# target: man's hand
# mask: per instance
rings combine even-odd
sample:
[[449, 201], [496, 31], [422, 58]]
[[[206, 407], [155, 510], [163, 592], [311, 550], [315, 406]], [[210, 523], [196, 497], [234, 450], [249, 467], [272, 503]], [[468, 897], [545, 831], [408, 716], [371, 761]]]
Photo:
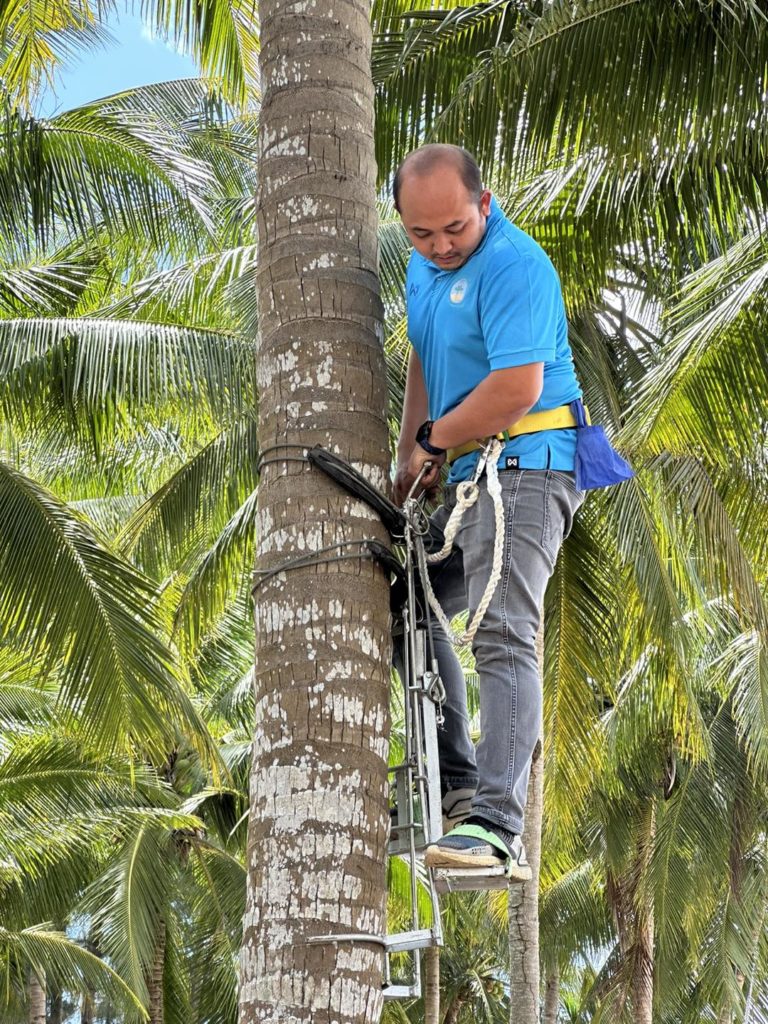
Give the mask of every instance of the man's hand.
[[393, 488], [394, 501], [398, 506], [402, 506], [422, 468], [427, 463], [431, 463], [431, 468], [427, 470], [422, 478], [418, 494], [426, 491], [429, 498], [435, 497], [438, 489], [440, 469], [446, 459], [445, 455], [439, 456], [433, 455], [425, 451], [420, 445], [416, 445], [411, 453], [408, 462], [399, 464], [397, 470]]

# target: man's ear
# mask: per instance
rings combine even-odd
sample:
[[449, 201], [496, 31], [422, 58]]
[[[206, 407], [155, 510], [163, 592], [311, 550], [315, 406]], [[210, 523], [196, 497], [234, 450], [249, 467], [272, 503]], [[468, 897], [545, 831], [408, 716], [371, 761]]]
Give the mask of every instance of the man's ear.
[[480, 206], [482, 214], [487, 217], [490, 213], [492, 194], [490, 190], [484, 189], [481, 193], [480, 202]]

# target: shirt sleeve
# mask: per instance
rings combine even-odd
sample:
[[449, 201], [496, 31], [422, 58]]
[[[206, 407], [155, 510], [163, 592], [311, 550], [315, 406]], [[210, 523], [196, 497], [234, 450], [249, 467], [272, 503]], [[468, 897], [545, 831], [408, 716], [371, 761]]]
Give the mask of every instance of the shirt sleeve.
[[505, 260], [501, 265], [490, 265], [484, 277], [479, 297], [480, 323], [491, 371], [538, 362], [552, 362], [556, 359], [557, 326], [562, 304], [561, 287], [556, 271], [543, 253], [540, 257], [523, 256]]

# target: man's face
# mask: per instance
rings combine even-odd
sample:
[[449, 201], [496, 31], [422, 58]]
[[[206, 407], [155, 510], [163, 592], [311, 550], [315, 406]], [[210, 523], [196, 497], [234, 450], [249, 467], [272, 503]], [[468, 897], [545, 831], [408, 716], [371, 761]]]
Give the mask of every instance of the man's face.
[[451, 167], [439, 167], [428, 174], [406, 173], [400, 188], [399, 202], [401, 219], [409, 238], [417, 252], [443, 270], [453, 270], [462, 266], [477, 248], [483, 237], [490, 209], [491, 192], [483, 190], [479, 201], [474, 201], [461, 179], [459, 172]]

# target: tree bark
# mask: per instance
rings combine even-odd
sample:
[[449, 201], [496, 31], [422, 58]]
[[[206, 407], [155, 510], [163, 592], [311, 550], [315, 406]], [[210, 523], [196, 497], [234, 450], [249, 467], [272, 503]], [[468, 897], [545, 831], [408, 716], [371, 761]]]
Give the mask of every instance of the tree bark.
[[[530, 882], [510, 886], [508, 905], [510, 952], [510, 1019], [513, 1024], [539, 1024], [539, 988], [540, 984], [538, 904], [543, 802], [543, 760], [541, 739], [533, 752], [528, 790], [523, 837], [527, 857], [532, 869], [532, 878]], [[536, 642], [539, 665], [543, 665], [543, 626], [537, 636]]]
[[648, 916], [639, 922], [635, 934], [634, 967], [632, 981], [632, 1001], [635, 1024], [653, 1024], [653, 949], [654, 939], [653, 916], [650, 912]]
[[447, 1009], [443, 1024], [457, 1024], [461, 1011], [468, 1000], [469, 996], [466, 990], [463, 987], [456, 995], [453, 1000], [449, 1005]]
[[46, 1024], [46, 993], [44, 977], [41, 979], [31, 968], [28, 975], [27, 989], [28, 1009], [28, 1024]]
[[[646, 904], [638, 881], [638, 888], [634, 890], [633, 939], [633, 968], [631, 988], [635, 1024], [653, 1024], [653, 979], [654, 957], [654, 910], [652, 901]], [[650, 817], [647, 841], [642, 844], [638, 852], [638, 859], [640, 867], [637, 877], [641, 880], [647, 872], [652, 852], [655, 833], [655, 805], [651, 804], [649, 811]]]
[[147, 980], [148, 984], [148, 1000], [149, 1024], [164, 1024], [164, 975], [166, 944], [166, 922], [161, 918], [158, 924], [154, 958], [150, 974]]
[[557, 1020], [559, 1008], [559, 972], [555, 967], [548, 976], [546, 983], [542, 1016], [542, 1024], [557, 1024]]
[[[364, 937], [385, 935], [389, 649], [389, 580], [360, 545], [365, 539], [389, 540], [376, 515], [303, 460], [303, 450], [318, 443], [339, 453], [381, 488], [388, 488], [387, 390], [378, 281], [369, 6], [361, 0], [265, 0], [260, 4], [262, 100], [258, 216], [259, 245], [257, 274], [260, 326], [257, 354], [261, 466], [257, 527], [255, 725], [251, 781], [247, 895], [241, 963], [240, 1022], [378, 1022], [382, 1007], [382, 948]], [[294, 566], [280, 575], [268, 572], [297, 557], [331, 563]], [[362, 941], [308, 942], [329, 933], [360, 936]]]
[[538, 917], [538, 898], [541, 839], [541, 819], [543, 795], [543, 759], [540, 741], [533, 754], [526, 809], [523, 839], [532, 874], [531, 881], [510, 886], [508, 903], [510, 936], [510, 1021], [514, 1024], [539, 1024], [539, 989], [540, 981]]
[[425, 983], [424, 988], [424, 1002], [425, 1024], [440, 1024], [440, 948], [436, 946], [430, 946], [425, 949], [423, 962]]

